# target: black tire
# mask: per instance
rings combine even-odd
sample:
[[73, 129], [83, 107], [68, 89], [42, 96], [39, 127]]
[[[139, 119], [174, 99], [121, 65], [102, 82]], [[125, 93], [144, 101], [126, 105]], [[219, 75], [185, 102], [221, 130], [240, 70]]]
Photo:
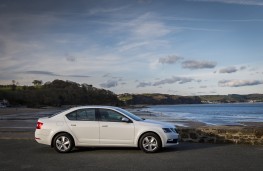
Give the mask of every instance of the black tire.
[[154, 133], [148, 132], [150, 133], [146, 133], [142, 135], [139, 141], [139, 145], [140, 149], [146, 153], [153, 153], [157, 152], [161, 149], [162, 145], [160, 137], [156, 134]]
[[74, 145], [74, 141], [70, 135], [66, 133], [61, 133], [57, 135], [56, 136], [53, 141], [53, 146], [56, 151], [60, 153], [67, 153], [71, 151], [73, 149]]

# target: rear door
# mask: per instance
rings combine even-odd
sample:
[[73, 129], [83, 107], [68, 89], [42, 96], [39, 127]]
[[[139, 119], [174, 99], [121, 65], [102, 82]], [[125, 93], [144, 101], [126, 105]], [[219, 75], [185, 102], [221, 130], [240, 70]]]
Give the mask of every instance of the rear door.
[[88, 108], [84, 109], [80, 109], [67, 114], [65, 119], [69, 127], [73, 133], [80, 143], [88, 145], [95, 145], [99, 144], [99, 123], [96, 118], [96, 109], [92, 108]]
[[121, 121], [123, 120], [121, 119], [126, 117], [125, 116], [118, 112], [108, 109], [98, 109], [99, 113], [100, 123], [99, 121], [100, 129], [100, 144], [103, 145], [124, 145], [133, 144], [134, 142], [134, 124], [131, 122], [129, 123]]

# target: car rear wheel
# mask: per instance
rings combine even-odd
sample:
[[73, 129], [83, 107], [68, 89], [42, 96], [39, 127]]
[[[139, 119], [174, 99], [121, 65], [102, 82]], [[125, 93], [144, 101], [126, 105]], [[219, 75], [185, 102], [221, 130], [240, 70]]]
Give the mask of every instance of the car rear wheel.
[[140, 149], [147, 153], [154, 153], [160, 150], [161, 146], [161, 141], [158, 135], [157, 135], [153, 133], [148, 133], [144, 134], [140, 139], [139, 144]]
[[74, 145], [74, 142], [72, 138], [69, 134], [64, 133], [60, 133], [62, 134], [58, 134], [54, 139], [53, 142], [53, 146], [57, 152], [61, 153], [65, 153], [69, 152], [73, 149]]

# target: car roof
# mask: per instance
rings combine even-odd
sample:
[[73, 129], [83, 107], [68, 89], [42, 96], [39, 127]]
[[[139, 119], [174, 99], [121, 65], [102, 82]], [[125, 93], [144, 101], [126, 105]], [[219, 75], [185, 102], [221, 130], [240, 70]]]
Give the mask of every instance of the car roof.
[[84, 106], [80, 106], [69, 108], [73, 110], [74, 110], [86, 108], [95, 108], [110, 109], [120, 109], [118, 107], [112, 106], [107, 106], [93, 105], [86, 105]]

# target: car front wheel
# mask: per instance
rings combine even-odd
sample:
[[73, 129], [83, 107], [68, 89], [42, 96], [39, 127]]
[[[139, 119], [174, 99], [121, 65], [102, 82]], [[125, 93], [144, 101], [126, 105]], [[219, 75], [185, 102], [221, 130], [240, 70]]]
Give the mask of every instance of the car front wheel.
[[140, 149], [147, 153], [153, 153], [159, 151], [161, 147], [161, 141], [158, 135], [157, 135], [153, 133], [148, 133], [144, 134], [140, 139], [139, 144]]
[[53, 142], [53, 146], [57, 152], [61, 153], [65, 153], [69, 152], [73, 149], [74, 145], [74, 143], [73, 139], [69, 135], [65, 133], [60, 133], [62, 134], [59, 134], [55, 137]]

